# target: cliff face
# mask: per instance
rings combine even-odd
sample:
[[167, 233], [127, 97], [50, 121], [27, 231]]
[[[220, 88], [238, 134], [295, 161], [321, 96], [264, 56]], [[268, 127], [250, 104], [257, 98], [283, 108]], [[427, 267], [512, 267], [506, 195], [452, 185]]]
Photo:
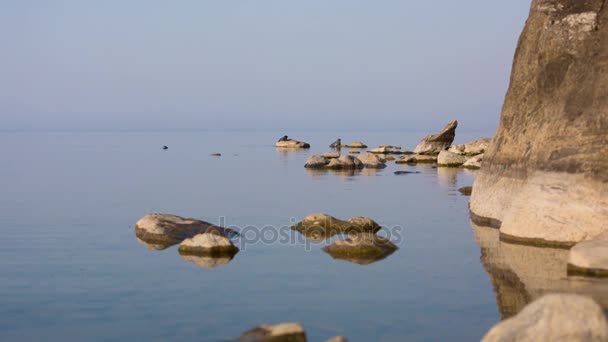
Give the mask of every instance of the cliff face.
[[529, 18], [519, 41], [514, 61], [511, 82], [504, 104], [499, 127], [488, 150], [474, 187], [470, 205], [474, 219], [479, 223], [500, 225], [501, 239], [525, 243], [559, 245], [567, 248], [576, 242], [589, 239], [608, 228], [608, 0], [533, 0]]

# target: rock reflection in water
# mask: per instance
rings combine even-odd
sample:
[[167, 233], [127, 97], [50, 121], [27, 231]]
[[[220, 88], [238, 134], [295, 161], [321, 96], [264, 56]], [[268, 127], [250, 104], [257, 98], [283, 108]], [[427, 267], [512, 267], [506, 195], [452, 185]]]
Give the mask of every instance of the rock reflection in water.
[[136, 240], [141, 244], [143, 245], [148, 249], [154, 251], [161, 251], [166, 249], [176, 244], [177, 243], [171, 242], [164, 243], [154, 242], [148, 242], [136, 236]]
[[180, 255], [183, 260], [191, 262], [197, 266], [203, 268], [214, 268], [225, 265], [231, 262], [233, 258], [233, 256], [214, 257], [210, 256], [198, 256], [194, 255], [180, 254]]
[[314, 177], [320, 177], [329, 175], [332, 176], [336, 176], [340, 178], [349, 178], [357, 176], [377, 176], [381, 170], [368, 168], [360, 169], [334, 170], [326, 169], [312, 169], [308, 168], [310, 169], [306, 169], [307, 174]]
[[604, 309], [608, 309], [608, 282], [596, 279], [590, 279], [575, 277], [567, 277], [567, 266], [568, 250], [564, 249], [544, 248], [506, 243], [499, 240], [499, 230], [492, 228], [482, 227], [471, 223], [478, 244], [481, 250], [481, 261], [489, 276], [494, 288], [498, 307], [503, 319], [511, 317], [521, 311], [527, 304], [543, 295], [551, 293], [575, 293], [593, 297]]
[[394, 243], [373, 233], [361, 233], [352, 235], [346, 239], [336, 241], [322, 250], [328, 253], [334, 260], [340, 260], [362, 265], [368, 265], [383, 260], [395, 252], [398, 248]]

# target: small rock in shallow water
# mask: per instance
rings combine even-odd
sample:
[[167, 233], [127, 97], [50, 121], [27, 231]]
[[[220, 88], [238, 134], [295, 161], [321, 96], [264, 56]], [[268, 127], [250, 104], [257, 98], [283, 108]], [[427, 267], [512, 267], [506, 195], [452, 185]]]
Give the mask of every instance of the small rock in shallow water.
[[343, 260], [358, 264], [365, 265], [373, 263], [383, 259], [395, 252], [398, 248], [395, 244], [388, 240], [378, 236], [374, 233], [367, 232], [350, 234], [348, 239], [343, 240], [339, 240], [330, 245], [322, 249], [335, 259]]
[[472, 193], [472, 186], [466, 186], [459, 189], [458, 190], [460, 193], [466, 196], [470, 196]]
[[608, 341], [608, 324], [601, 307], [592, 299], [584, 296], [569, 294], [551, 294], [543, 297], [526, 306], [522, 311], [515, 316], [503, 321], [492, 328], [481, 342], [493, 342], [512, 341], [525, 342], [548, 341], [570, 341], [574, 342], [593, 341]]
[[179, 247], [180, 254], [185, 254], [207, 256], [231, 256], [238, 253], [239, 249], [235, 246], [233, 244], [231, 240], [217, 233], [204, 233], [196, 235], [192, 238], [184, 240]]
[[369, 147], [365, 144], [359, 141], [356, 141], [342, 147], [351, 148], [365, 148]]
[[292, 227], [292, 229], [300, 232], [305, 236], [314, 240], [321, 240], [325, 237], [330, 237], [338, 233], [361, 232], [370, 232], [374, 233], [381, 229], [380, 225], [371, 219], [364, 217], [356, 217], [345, 220], [341, 220], [326, 214], [313, 214], [306, 217], [300, 222]]
[[305, 331], [302, 325], [295, 323], [281, 323], [283, 324], [269, 325], [262, 325], [251, 329], [247, 331], [233, 342], [306, 342], [307, 340]]
[[441, 151], [438, 156], [437, 158], [437, 162], [438, 166], [449, 167], [457, 167], [461, 166], [467, 161], [467, 157], [447, 151]]
[[326, 167], [329, 162], [329, 158], [327, 158], [323, 156], [315, 155], [310, 156], [305, 163], [304, 167], [306, 168], [315, 169], [321, 169]]

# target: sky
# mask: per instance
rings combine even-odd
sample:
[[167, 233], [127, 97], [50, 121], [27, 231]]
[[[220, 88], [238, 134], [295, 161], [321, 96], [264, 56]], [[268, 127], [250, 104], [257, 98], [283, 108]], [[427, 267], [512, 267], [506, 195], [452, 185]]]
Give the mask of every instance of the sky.
[[517, 40], [529, 13], [530, 0], [437, 0], [433, 1], [373, 0], [175, 0], [0, 0], [0, 130], [286, 130], [436, 130], [452, 119], [458, 119], [463, 130], [493, 130], [497, 127]]

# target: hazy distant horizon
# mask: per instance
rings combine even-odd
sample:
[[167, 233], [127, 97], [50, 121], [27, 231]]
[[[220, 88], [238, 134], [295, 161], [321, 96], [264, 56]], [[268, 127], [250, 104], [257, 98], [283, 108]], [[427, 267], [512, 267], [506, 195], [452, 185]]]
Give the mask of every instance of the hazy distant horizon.
[[325, 130], [330, 131], [435, 131], [452, 119], [460, 120], [459, 130], [491, 132], [495, 130], [508, 83], [515, 46], [529, 10], [530, 0], [490, 3], [479, 0], [412, 3], [394, 0], [377, 3], [361, 0], [310, 1], [291, 4], [280, 0], [225, 2], [187, 0], [177, 3], [148, 0], [96, 2], [92, 1], [58, 0], [49, 2], [5, 1], [0, 17], [1, 60], [0, 65], [0, 131], [141, 131], [184, 130], [287, 131]]

